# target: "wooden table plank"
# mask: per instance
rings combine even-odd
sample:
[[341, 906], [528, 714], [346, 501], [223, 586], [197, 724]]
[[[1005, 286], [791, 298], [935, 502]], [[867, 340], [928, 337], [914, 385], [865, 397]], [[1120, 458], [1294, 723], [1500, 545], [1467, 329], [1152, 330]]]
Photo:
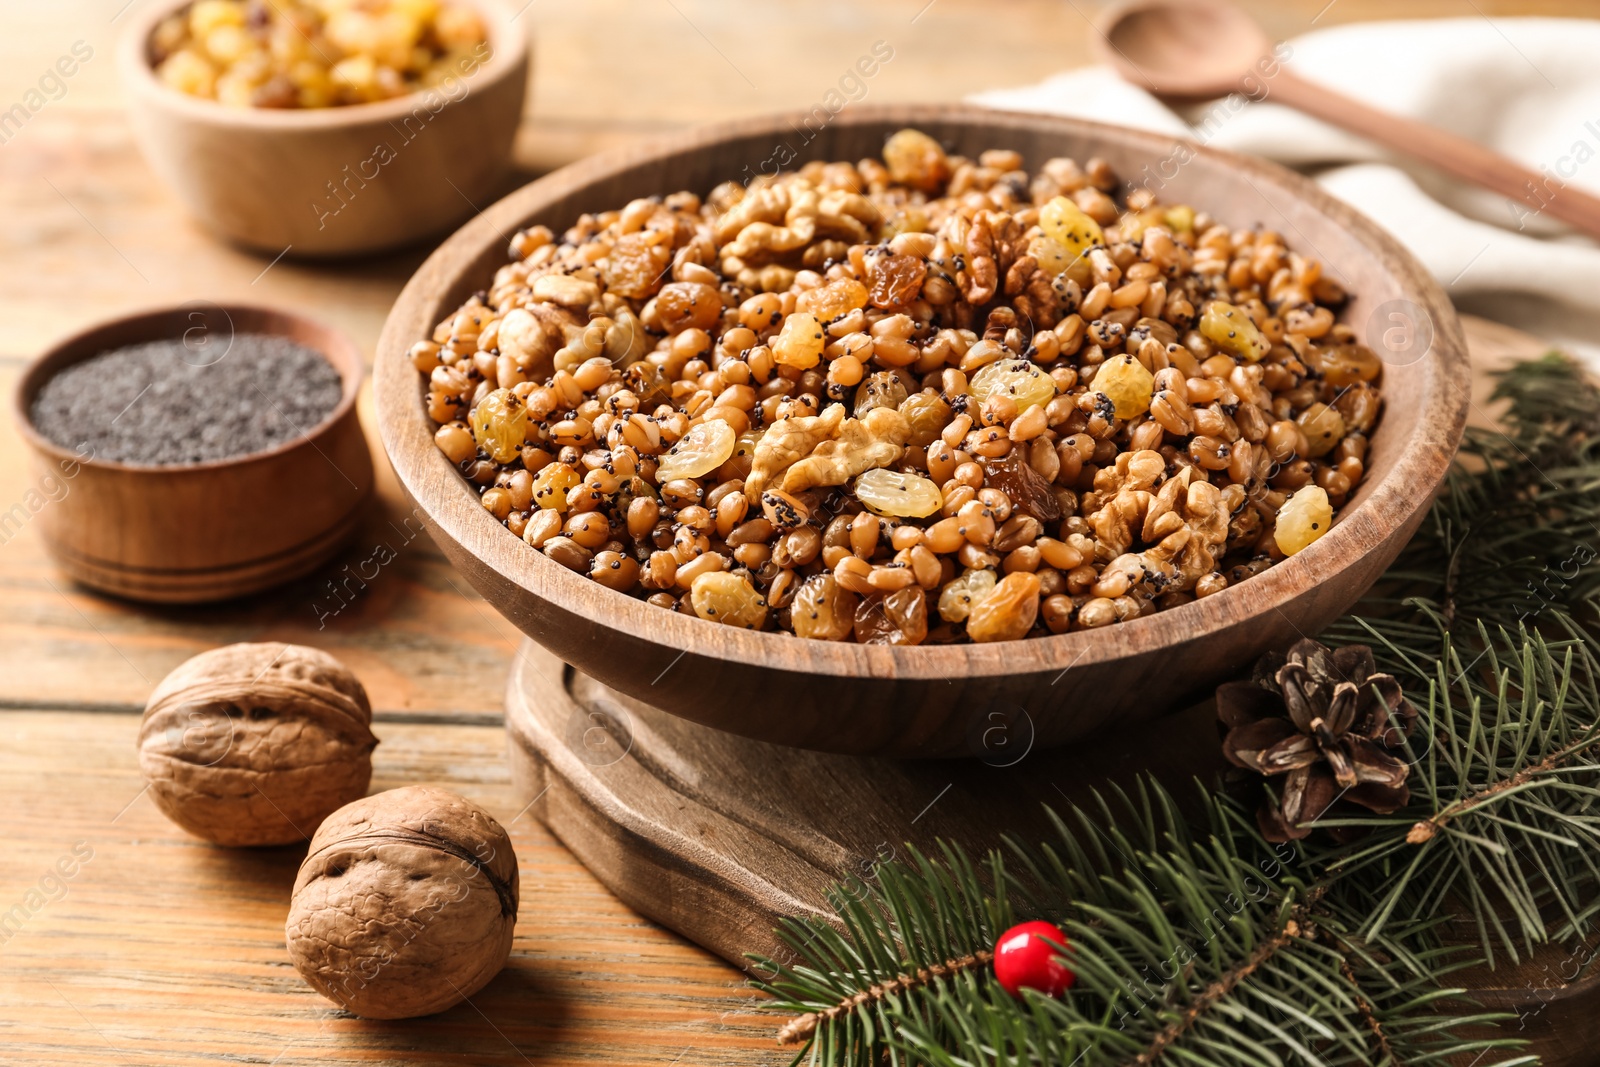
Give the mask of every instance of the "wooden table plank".
[[[597, 883], [512, 799], [500, 728], [379, 722], [374, 789], [426, 782], [446, 785], [483, 804], [509, 828], [520, 863], [522, 902], [512, 958], [504, 972], [467, 1004], [425, 1021], [369, 1023], [337, 1010], [302, 982], [289, 963], [282, 928], [302, 847], [233, 851], [201, 843], [174, 827], [144, 794], [134, 745], [139, 720], [134, 715], [13, 711], [0, 718], [0, 806], [9, 813], [6, 862], [0, 868], [0, 1059], [9, 1065], [55, 1064], [312, 1063], [368, 1061], [391, 1063], [638, 1063], [759, 1064], [787, 1062], [773, 1043], [773, 1019], [755, 1015], [756, 994], [727, 966], [630, 912]], [[65, 856], [72, 878], [50, 876]]]

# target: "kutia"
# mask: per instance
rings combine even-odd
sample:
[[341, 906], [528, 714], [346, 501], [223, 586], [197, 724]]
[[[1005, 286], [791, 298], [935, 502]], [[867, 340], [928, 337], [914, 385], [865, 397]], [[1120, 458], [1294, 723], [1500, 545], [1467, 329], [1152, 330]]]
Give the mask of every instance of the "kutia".
[[[1043, 844], [1010, 840], [980, 859], [951, 846], [880, 866], [874, 883], [834, 894], [835, 921], [790, 921], [780, 933], [793, 954], [785, 964], [763, 959], [772, 1009], [792, 1016], [779, 1037], [800, 1047], [795, 1060], [828, 1067], [1020, 1065], [1241, 1067], [1264, 1064], [1531, 1064], [1516, 1017], [1483, 1009], [1462, 992], [1459, 972], [1528, 961], [1537, 952], [1594, 944], [1600, 888], [1600, 626], [1600, 393], [1574, 362], [1554, 354], [1503, 371], [1493, 399], [1505, 403], [1502, 432], [1470, 428], [1454, 471], [1413, 542], [1350, 616], [1218, 693], [1225, 752], [1239, 769], [1182, 807], [1154, 780], [1054, 815], [1056, 836]], [[1011, 982], [996, 958], [1020, 922], [1074, 982], [1061, 990]]]

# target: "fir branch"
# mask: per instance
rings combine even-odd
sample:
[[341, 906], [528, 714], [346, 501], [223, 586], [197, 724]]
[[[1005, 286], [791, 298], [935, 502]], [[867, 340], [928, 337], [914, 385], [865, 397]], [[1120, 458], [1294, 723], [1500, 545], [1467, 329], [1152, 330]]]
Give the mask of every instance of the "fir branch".
[[809, 1039], [820, 1025], [835, 1021], [848, 1013], [899, 994], [909, 992], [940, 979], [948, 978], [958, 973], [986, 966], [993, 961], [992, 952], [979, 950], [962, 957], [919, 969], [913, 975], [900, 975], [845, 998], [829, 1008], [793, 1018], [778, 1033], [778, 1044], [786, 1046], [800, 1044]]
[[1375, 1062], [1393, 1065], [1391, 1067], [1404, 1067], [1404, 1063], [1395, 1053], [1372, 1004], [1367, 1000], [1354, 970], [1347, 959], [1341, 958], [1338, 964], [1340, 974], [1351, 988], [1352, 995], [1361, 1018], [1373, 1036], [1375, 1044], [1381, 1058]]
[[[1394, 916], [1410, 920], [1437, 913], [1442, 901], [1462, 909], [1476, 930], [1477, 945], [1491, 965], [1500, 952], [1516, 960], [1544, 941], [1583, 933], [1599, 911], [1600, 862], [1600, 741], [1594, 724], [1600, 720], [1600, 663], [1591, 644], [1574, 638], [1555, 640], [1527, 631], [1491, 633], [1482, 627], [1465, 664], [1450, 637], [1443, 638], [1413, 743], [1412, 805], [1392, 815], [1339, 819], [1338, 825], [1368, 827], [1371, 836], [1348, 846], [1310, 844], [1312, 862], [1358, 879], [1376, 903], [1363, 930], [1377, 932]], [[1364, 620], [1379, 662], [1399, 671], [1413, 658], [1386, 636], [1383, 624]], [[1554, 628], [1565, 632], [1571, 619]]]
[[1302, 924], [1306, 919], [1308, 909], [1325, 893], [1325, 887], [1318, 887], [1308, 894], [1305, 904], [1296, 906], [1291, 917], [1277, 934], [1257, 947], [1247, 958], [1226, 972], [1203, 991], [1179, 1017], [1155, 1035], [1146, 1049], [1130, 1061], [1132, 1067], [1148, 1067], [1156, 1062], [1166, 1049], [1186, 1033], [1200, 1018], [1202, 1014], [1224, 1000], [1235, 988], [1269, 960], [1281, 949], [1302, 935]]
[[[1374, 1020], [1395, 1060], [1418, 1063], [1505, 1044], [1468, 1043], [1453, 1036], [1455, 1026], [1491, 1024], [1501, 1017], [1484, 1013], [1458, 1018], [1437, 978], [1451, 967], [1437, 949], [1411, 949], [1418, 928], [1398, 922], [1356, 954], [1349, 949], [1367, 905], [1336, 901], [1327, 886], [1307, 884], [1298, 854], [1275, 851], [1257, 836], [1247, 812], [1213, 796], [1203, 800], [1208, 815], [1196, 829], [1160, 787], [1146, 781], [1132, 797], [1112, 792], [1095, 810], [1071, 809], [1057, 823], [1058, 839], [1038, 849], [1007, 844], [1025, 878], [1066, 890], [1060, 911], [1045, 913], [1067, 931], [1078, 987], [1060, 1002], [1029, 993], [1014, 1002], [981, 966], [855, 1003], [815, 1024], [810, 1054], [813, 1063], [874, 1067], [881, 1062], [953, 1067], [993, 1064], [1075, 1063], [1092, 1067], [1204, 1062], [1233, 1067], [1263, 1063], [1264, 1049], [1275, 1048], [1307, 1065], [1371, 1065]], [[803, 955], [766, 987], [786, 1010], [822, 1015], [842, 1002], [841, 989], [864, 990], [918, 970], [901, 961], [926, 954], [941, 935], [922, 918], [919, 930], [866, 917], [917, 913], [916, 898], [940, 898], [949, 912], [994, 917], [971, 929], [986, 947], [1010, 919], [996, 891], [1021, 900], [1018, 880], [995, 852], [989, 879], [979, 879], [972, 863], [954, 869], [914, 854], [910, 865], [884, 864], [879, 883], [864, 901], [836, 900], [848, 939], [825, 924], [788, 923], [785, 939]], [[1347, 953], [1360, 958], [1353, 988], [1337, 969]]]
[[1594, 733], [1600, 718], [1600, 610], [1600, 392], [1572, 361], [1551, 356], [1515, 366], [1503, 374], [1494, 395], [1506, 405], [1505, 432], [1470, 431], [1446, 492], [1395, 565], [1352, 615], [1330, 627], [1322, 639], [1371, 644], [1381, 667], [1395, 675], [1425, 710], [1414, 740], [1413, 805], [1392, 816], [1339, 820], [1369, 828], [1372, 838], [1313, 858], [1357, 876], [1380, 903], [1367, 929], [1378, 929], [1392, 915], [1415, 917], [1436, 912], [1442, 899], [1462, 908], [1476, 929], [1478, 946], [1491, 962], [1500, 951], [1518, 959], [1537, 943], [1586, 930], [1597, 910], [1600, 793]]
[[1579, 741], [1551, 753], [1536, 763], [1525, 766], [1510, 777], [1488, 785], [1415, 823], [1406, 835], [1407, 844], [1420, 845], [1432, 840], [1439, 830], [1449, 822], [1492, 802], [1501, 795], [1529, 784], [1536, 778], [1565, 767], [1570, 760], [1600, 745], [1600, 727], [1591, 724]]

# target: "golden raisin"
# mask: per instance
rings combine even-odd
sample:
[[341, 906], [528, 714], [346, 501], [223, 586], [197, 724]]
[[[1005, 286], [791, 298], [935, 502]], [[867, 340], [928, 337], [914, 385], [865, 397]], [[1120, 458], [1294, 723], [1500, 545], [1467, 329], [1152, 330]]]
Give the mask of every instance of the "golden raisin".
[[854, 487], [857, 498], [871, 511], [883, 516], [921, 518], [936, 514], [943, 506], [943, 497], [939, 487], [931, 480], [920, 475], [903, 473], [885, 468], [866, 471], [857, 478]]
[[1004, 359], [982, 368], [972, 377], [969, 388], [973, 398], [981, 404], [992, 396], [1009, 397], [1015, 404], [1019, 415], [1031, 407], [1047, 404], [1055, 397], [1056, 385], [1051, 376], [1027, 359]]
[[720, 419], [711, 419], [694, 426], [660, 458], [657, 474], [657, 482], [664, 483], [675, 479], [704, 477], [717, 469], [733, 455], [737, 444], [737, 434], [728, 423]]
[[670, 334], [692, 328], [708, 330], [717, 325], [723, 309], [722, 301], [716, 289], [701, 282], [673, 282], [663, 287], [656, 299], [656, 309], [662, 325]]
[[815, 366], [820, 362], [825, 343], [822, 325], [814, 315], [804, 312], [797, 312], [787, 317], [779, 334], [771, 342], [773, 357], [778, 363], [804, 370]]
[[1330, 385], [1341, 388], [1360, 382], [1371, 382], [1379, 376], [1382, 366], [1380, 358], [1367, 346], [1357, 343], [1351, 343], [1333, 347], [1321, 351], [1318, 366], [1326, 382]]
[[525, 439], [528, 413], [522, 398], [509, 389], [498, 389], [487, 394], [473, 410], [471, 418], [474, 436], [478, 447], [498, 463], [508, 463], [515, 459]]
[[1093, 389], [1111, 399], [1117, 418], [1125, 420], [1136, 418], [1148, 412], [1152, 398], [1154, 377], [1137, 359], [1125, 354], [1106, 361], [1094, 375]]
[[690, 600], [695, 613], [702, 619], [747, 629], [759, 629], [767, 619], [768, 607], [764, 598], [743, 575], [722, 571], [712, 571], [697, 575], [690, 586]]
[[1328, 454], [1345, 435], [1346, 429], [1344, 418], [1337, 409], [1321, 403], [1312, 405], [1299, 415], [1296, 421], [1305, 435], [1308, 446], [1306, 455], [1315, 458]]
[[572, 467], [564, 463], [551, 463], [534, 475], [532, 492], [534, 505], [542, 509], [550, 509], [564, 514], [568, 508], [567, 497], [569, 492], [581, 484], [582, 479]]
[[1368, 432], [1376, 420], [1381, 404], [1379, 393], [1370, 383], [1358, 383], [1342, 390], [1334, 402], [1334, 406], [1343, 418], [1346, 430], [1363, 434]]
[[883, 158], [893, 181], [909, 185], [927, 192], [937, 192], [948, 178], [950, 173], [948, 159], [942, 146], [930, 136], [918, 130], [907, 128], [899, 131], [889, 138], [883, 149]]
[[823, 323], [830, 322], [865, 306], [868, 300], [868, 289], [855, 279], [843, 279], [801, 293], [796, 300], [796, 311], [810, 314]]
[[801, 637], [835, 641], [849, 641], [854, 629], [854, 619], [858, 598], [856, 594], [839, 586], [832, 574], [825, 573], [812, 576], [804, 582], [796, 593], [791, 609], [791, 621], [796, 634]]
[[1047, 237], [1040, 237], [1031, 242], [1028, 248], [1029, 254], [1033, 256], [1038, 266], [1046, 275], [1055, 276], [1066, 272], [1080, 262], [1081, 257]]
[[1039, 211], [1039, 224], [1046, 237], [1074, 260], [1096, 245], [1104, 244], [1104, 237], [1100, 226], [1069, 198], [1064, 196], [1057, 196], [1045, 204]]
[[951, 407], [937, 391], [925, 390], [907, 397], [899, 406], [899, 412], [906, 417], [911, 431], [908, 444], [918, 447], [925, 447], [932, 444], [950, 421]]
[[1210, 301], [1205, 308], [1199, 325], [1202, 335], [1220, 348], [1250, 362], [1257, 362], [1266, 356], [1271, 346], [1248, 315], [1241, 309], [1223, 301]]
[[938, 610], [942, 618], [951, 623], [965, 621], [969, 616], [974, 604], [984, 599], [996, 587], [998, 579], [995, 571], [987, 569], [970, 569], [944, 586], [938, 602]]
[[1327, 492], [1316, 485], [1308, 485], [1293, 493], [1278, 512], [1274, 536], [1277, 547], [1287, 555], [1294, 555], [1324, 535], [1331, 526], [1333, 512]]
[[659, 290], [670, 262], [671, 249], [654, 231], [641, 231], [621, 236], [613, 245], [602, 274], [609, 292], [631, 299], [647, 299]]
[[1038, 614], [1041, 581], [1035, 573], [1019, 571], [1007, 575], [984, 597], [973, 604], [967, 622], [967, 633], [975, 642], [984, 642], [1021, 639], [1031, 628]]

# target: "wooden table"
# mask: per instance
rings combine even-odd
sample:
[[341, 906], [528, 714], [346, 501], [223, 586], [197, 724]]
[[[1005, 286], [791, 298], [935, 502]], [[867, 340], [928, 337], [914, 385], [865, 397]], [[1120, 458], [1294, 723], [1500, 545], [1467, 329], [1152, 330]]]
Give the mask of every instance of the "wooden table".
[[[0, 875], [0, 1060], [8, 1064], [346, 1063], [757, 1064], [787, 1062], [771, 1041], [775, 1026], [737, 971], [627, 911], [509, 798], [501, 696], [518, 634], [463, 583], [426, 538], [408, 539], [394, 524], [404, 507], [380, 459], [380, 502], [351, 549], [316, 575], [271, 595], [207, 609], [149, 609], [100, 597], [69, 584], [50, 566], [30, 515], [49, 504], [46, 488], [32, 483], [10, 424], [0, 431], [0, 807], [8, 816]], [[366, 682], [376, 709], [375, 789], [422, 781], [446, 784], [484, 803], [509, 826], [522, 866], [523, 904], [511, 964], [473, 1003], [427, 1020], [376, 1025], [339, 1013], [298, 980], [284, 950], [282, 925], [300, 848], [227, 852], [178, 832], [144, 795], [133, 748], [139, 713], [151, 686], [187, 656], [240, 639], [313, 643], [343, 658]], [[531, 0], [524, 17], [536, 36], [534, 91], [518, 147], [519, 179], [639, 135], [730, 115], [813, 105], [876, 40], [889, 41], [896, 54], [869, 86], [870, 100], [951, 100], [985, 87], [1027, 83], [1088, 58], [1088, 0], [942, 0], [715, 2], [711, 0]], [[391, 300], [428, 249], [332, 266], [272, 263], [218, 244], [185, 220], [138, 155], [119, 104], [111, 55], [124, 0], [61, 0], [9, 7], [0, 41], [0, 111], [19, 100], [76, 40], [89, 43], [94, 57], [0, 146], [0, 387], [9, 393], [23, 364], [53, 338], [124, 309], [196, 299], [261, 301], [300, 309], [345, 329], [370, 353]], [[1276, 36], [1343, 21], [1402, 16], [1584, 14], [1590, 0], [1296, 0], [1249, 3]], [[398, 558], [364, 581], [353, 570], [385, 542]]]

